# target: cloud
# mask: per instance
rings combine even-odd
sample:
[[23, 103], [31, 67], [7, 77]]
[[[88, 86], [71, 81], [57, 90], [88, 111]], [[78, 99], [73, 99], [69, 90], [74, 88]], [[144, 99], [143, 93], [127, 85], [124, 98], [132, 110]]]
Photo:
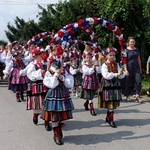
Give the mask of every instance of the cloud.
[[23, 0], [24, 1], [16, 0], [0, 0], [0, 40], [3, 40], [8, 41], [8, 40], [5, 34], [5, 29], [7, 32], [7, 26], [8, 22], [12, 25], [14, 25], [14, 20], [16, 17], [17, 16], [20, 18], [25, 20], [26, 21], [30, 20], [28, 19], [32, 19], [36, 20], [36, 15], [38, 14], [39, 10], [37, 4], [39, 4], [43, 6], [44, 7], [46, 7], [47, 4], [54, 3], [58, 3], [60, 1], [64, 1], [62, 0], [41, 0]]

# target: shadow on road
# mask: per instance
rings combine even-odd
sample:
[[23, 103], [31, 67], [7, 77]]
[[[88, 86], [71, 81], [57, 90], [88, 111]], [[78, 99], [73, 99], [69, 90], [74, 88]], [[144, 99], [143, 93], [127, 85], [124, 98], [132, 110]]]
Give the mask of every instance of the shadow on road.
[[[64, 139], [65, 143], [73, 143], [77, 145], [88, 145], [95, 144], [103, 142], [108, 142], [106, 143], [111, 142], [116, 140], [127, 139], [128, 139], [128, 136], [130, 136], [134, 135], [134, 132], [130, 131], [119, 131], [115, 133], [101, 134], [91, 134], [81, 135], [65, 136]], [[138, 138], [137, 135], [136, 138]]]

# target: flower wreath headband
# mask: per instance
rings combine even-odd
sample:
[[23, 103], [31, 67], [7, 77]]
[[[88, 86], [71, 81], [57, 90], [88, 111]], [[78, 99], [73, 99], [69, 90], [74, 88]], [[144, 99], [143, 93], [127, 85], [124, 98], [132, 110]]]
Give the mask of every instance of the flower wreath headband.
[[117, 49], [111, 46], [109, 46], [104, 52], [105, 56], [106, 55], [111, 52], [113, 52], [117, 53]]
[[93, 43], [95, 43], [96, 46], [97, 44], [97, 38], [91, 27], [91, 25], [102, 25], [102, 26], [107, 28], [116, 35], [117, 39], [118, 38], [121, 49], [121, 64], [126, 64], [126, 55], [125, 50], [126, 46], [125, 41], [123, 37], [123, 35], [121, 31], [118, 26], [117, 26], [109, 21], [106, 20], [102, 18], [93, 17], [93, 18], [80, 19], [76, 22], [71, 24], [69, 24], [65, 26], [57, 32], [56, 33], [52, 39], [51, 39], [50, 43], [54, 43], [55, 44], [59, 41], [60, 41], [60, 45], [64, 48], [68, 43], [72, 36], [79, 30], [85, 30], [90, 36]]

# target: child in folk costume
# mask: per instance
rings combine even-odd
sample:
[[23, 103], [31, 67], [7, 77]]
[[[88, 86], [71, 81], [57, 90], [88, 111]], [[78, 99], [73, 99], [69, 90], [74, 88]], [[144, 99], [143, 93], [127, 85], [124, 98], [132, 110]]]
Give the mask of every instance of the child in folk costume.
[[[150, 54], [147, 60], [146, 67], [146, 74], [149, 75], [150, 75]], [[150, 86], [148, 90], [146, 93], [149, 97], [150, 95]]]
[[32, 55], [32, 51], [36, 46], [36, 44], [34, 43], [30, 43], [32, 44], [26, 45], [24, 47], [23, 59], [23, 61], [24, 59], [27, 64], [25, 65], [28, 65], [33, 59]]
[[12, 57], [12, 51], [18, 50], [19, 45], [18, 41], [13, 41], [13, 42], [8, 44], [8, 52], [6, 56], [5, 63], [6, 64], [7, 64], [11, 61]]
[[[26, 68], [27, 76], [30, 80], [30, 86], [27, 92], [27, 110], [33, 110], [33, 122], [34, 124], [38, 124], [38, 116], [41, 114], [43, 106], [43, 101], [45, 97], [47, 91], [47, 87], [43, 85], [43, 78], [45, 74], [45, 70], [46, 71], [43, 67], [42, 60], [42, 53], [41, 49], [37, 47], [32, 50], [33, 61], [29, 63], [27, 67]], [[48, 130], [50, 130], [50, 126], [48, 121], [47, 123], [45, 120], [45, 128]]]
[[89, 103], [90, 107], [90, 111], [91, 115], [96, 116], [96, 115], [93, 104], [93, 99], [95, 95], [95, 94], [98, 89], [100, 85], [98, 78], [97, 73], [100, 73], [101, 71], [101, 67], [97, 62], [93, 63], [92, 60], [92, 54], [91, 52], [87, 52], [89, 53], [85, 54], [84, 63], [82, 66], [82, 70], [84, 77], [82, 85], [81, 94], [81, 98], [86, 99], [86, 100], [85, 104], [84, 102], [85, 110], [89, 110], [88, 105]]
[[70, 65], [70, 60], [69, 53], [69, 49], [67, 46], [64, 50], [63, 55], [63, 71], [65, 71], [69, 73]]
[[[100, 66], [102, 64], [104, 60], [101, 50], [100, 46], [96, 46], [98, 47], [94, 47], [93, 50], [93, 55], [92, 59], [93, 63], [97, 62]], [[101, 78], [102, 78], [101, 72], [99, 73], [97, 73], [99, 81], [100, 82], [101, 82]]]
[[85, 45], [85, 48], [83, 52], [82, 59], [82, 63], [83, 65], [86, 61], [85, 62], [85, 57], [87, 53], [91, 53], [93, 55], [92, 49], [90, 45]]
[[5, 52], [4, 45], [0, 45], [0, 79], [2, 79], [4, 74], [3, 75], [3, 71], [5, 67], [5, 59], [6, 55]]
[[[72, 90], [73, 94], [75, 94], [76, 98], [77, 97], [80, 95], [78, 95], [79, 91], [79, 86], [83, 85], [82, 84], [82, 68], [80, 67], [79, 66], [78, 60], [79, 62], [78, 57], [72, 56], [71, 61], [70, 69], [69, 72], [73, 75], [74, 79], [74, 86]], [[75, 89], [75, 93], [74, 92]]]
[[102, 74], [101, 87], [101, 91], [98, 100], [98, 107], [102, 108], [106, 108], [108, 109], [106, 118], [106, 122], [108, 122], [109, 123], [111, 127], [115, 128], [116, 126], [115, 122], [114, 121], [114, 109], [116, 109], [120, 104], [120, 100], [122, 100], [121, 90], [121, 86], [119, 80], [120, 79], [125, 77], [125, 73], [119, 66], [115, 61], [115, 55], [117, 51], [114, 47], [108, 47], [105, 51], [106, 59], [105, 63], [102, 64], [101, 72]]
[[[6, 66], [5, 70], [3, 71], [5, 75], [6, 79], [9, 75], [10, 76], [9, 81], [10, 79], [9, 85], [10, 83], [9, 88], [9, 90], [14, 91], [12, 92], [16, 93], [16, 98], [17, 102], [21, 102], [21, 100], [24, 100], [24, 96], [23, 95], [24, 91], [26, 91], [28, 87], [28, 84], [29, 80], [26, 75], [22, 75], [21, 77], [20, 72], [20, 70], [24, 69], [26, 66], [25, 67], [25, 63], [21, 58], [21, 52], [18, 48], [18, 50], [13, 50], [12, 53], [13, 58], [12, 59]], [[22, 48], [20, 47], [19, 47], [20, 49]]]
[[55, 55], [51, 56], [50, 58], [48, 70], [45, 75], [43, 82], [49, 89], [45, 98], [44, 108], [45, 112], [45, 120], [47, 121], [51, 121], [52, 123], [53, 130], [54, 134], [54, 141], [57, 145], [61, 145], [63, 144], [62, 137], [63, 137], [62, 128], [64, 125], [64, 121], [73, 118], [72, 113], [73, 108], [74, 110], [74, 106], [71, 98], [69, 92], [68, 88], [72, 88], [73, 86], [73, 77], [65, 71], [64, 73], [61, 69], [62, 64], [62, 48], [59, 46], [57, 46], [54, 51]]

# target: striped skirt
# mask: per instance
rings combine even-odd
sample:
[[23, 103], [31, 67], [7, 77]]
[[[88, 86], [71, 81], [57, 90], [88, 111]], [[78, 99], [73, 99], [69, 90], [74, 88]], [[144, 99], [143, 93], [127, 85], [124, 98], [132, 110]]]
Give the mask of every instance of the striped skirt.
[[25, 84], [29, 83], [29, 78], [28, 80], [27, 76], [22, 76], [18, 77], [19, 71], [20, 70], [16, 68], [12, 70], [14, 71], [11, 72], [11, 79], [10, 84]]
[[120, 102], [122, 99], [122, 95], [121, 95], [122, 93], [121, 86], [118, 79], [116, 78], [115, 78], [112, 80], [107, 80], [103, 78], [101, 84], [102, 82], [101, 86], [102, 84], [102, 90], [99, 94], [98, 101], [98, 108], [102, 108], [115, 109], [120, 106]]
[[100, 86], [99, 80], [97, 75], [96, 74], [96, 73], [91, 74], [93, 75], [85, 75], [84, 77], [82, 87], [83, 85], [83, 89], [86, 89], [97, 90]]
[[31, 81], [30, 86], [27, 92], [27, 110], [33, 110], [42, 109], [43, 107], [43, 102], [47, 92], [47, 90], [46, 86], [43, 85], [42, 81], [38, 81], [36, 82], [32, 82]]
[[27, 83], [25, 84], [9, 84], [9, 85], [8, 89], [14, 92], [21, 91], [26, 91], [28, 88], [28, 84]]
[[22, 76], [18, 77], [19, 71], [19, 69], [15, 68], [11, 73], [9, 80], [9, 85], [8, 89], [14, 92], [19, 91], [26, 91], [28, 87], [29, 79], [28, 80], [27, 76]]
[[96, 93], [96, 90], [95, 90], [81, 89], [80, 94], [80, 98], [88, 100], [92, 100], [94, 97]]
[[56, 88], [53, 89], [49, 89], [49, 90], [45, 98], [44, 107], [44, 117], [43, 115], [44, 120], [48, 121], [60, 121], [67, 120], [73, 118], [72, 113], [73, 108], [74, 110], [74, 106], [68, 90], [63, 84], [59, 84]]

